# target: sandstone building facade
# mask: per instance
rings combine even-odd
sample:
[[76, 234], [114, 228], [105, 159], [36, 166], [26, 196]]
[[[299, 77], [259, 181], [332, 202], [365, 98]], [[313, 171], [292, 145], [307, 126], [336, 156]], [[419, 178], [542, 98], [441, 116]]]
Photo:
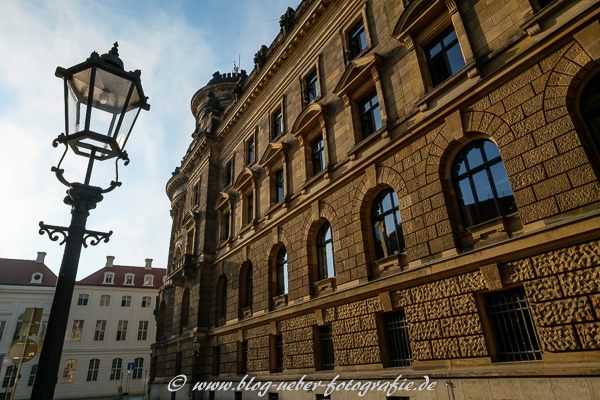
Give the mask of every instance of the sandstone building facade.
[[[281, 16], [281, 34], [257, 52], [252, 73], [214, 74], [208, 84], [194, 95], [191, 105], [197, 124], [190, 147], [167, 185], [173, 220], [167, 276], [160, 294], [151, 376], [151, 398], [170, 398], [165, 384], [177, 374], [193, 375], [192, 340], [199, 337], [200, 347], [195, 369], [200, 380], [238, 381], [247, 374], [276, 382], [297, 380], [305, 374], [309, 380], [393, 380], [398, 375], [421, 382], [425, 374], [439, 383], [434, 391], [396, 393], [393, 398], [600, 398], [600, 381], [595, 377], [600, 363], [600, 4], [594, 0], [366, 0], [306, 0]], [[270, 390], [269, 399], [323, 399], [324, 387], [298, 393]], [[258, 398], [257, 392], [197, 392], [197, 398]], [[333, 392], [330, 399], [354, 398], [353, 394]], [[370, 392], [363, 398], [384, 399], [386, 393]], [[188, 398], [190, 392], [178, 391], [172, 398]]]

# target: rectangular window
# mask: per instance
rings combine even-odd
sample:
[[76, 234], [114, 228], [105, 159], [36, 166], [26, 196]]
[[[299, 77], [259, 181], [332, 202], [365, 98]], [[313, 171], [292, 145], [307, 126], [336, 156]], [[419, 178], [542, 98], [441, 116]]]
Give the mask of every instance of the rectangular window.
[[106, 327], [106, 320], [97, 320], [94, 336], [94, 341], [103, 341]]
[[222, 240], [226, 240], [229, 239], [230, 235], [230, 215], [229, 213], [225, 213], [223, 216], [223, 231]]
[[86, 381], [90, 382], [91, 381], [97, 381], [98, 376], [99, 364], [100, 360], [98, 359], [91, 359], [89, 363], [89, 364]]
[[499, 361], [513, 361], [540, 360], [542, 353], [529, 309], [525, 293], [521, 286], [510, 290], [499, 292], [493, 292], [485, 295], [486, 307], [496, 346], [496, 356]]
[[126, 336], [127, 328], [128, 321], [120, 320], [118, 323], [118, 327], [116, 336], [116, 340], [118, 341], [122, 341], [126, 340]]
[[363, 140], [378, 130], [382, 127], [382, 121], [377, 94], [375, 91], [370, 94], [358, 104], [360, 121]]
[[354, 59], [365, 49], [366, 49], [368, 44], [367, 39], [365, 27], [363, 22], [361, 18], [348, 32], [348, 36], [350, 55], [350, 59]]
[[131, 303], [131, 296], [123, 296], [122, 298], [121, 307], [130, 307]]
[[152, 275], [146, 275], [144, 278], [144, 286], [153, 286], [153, 282], [154, 276]]
[[133, 285], [134, 283], [134, 275], [126, 275], [124, 284], [127, 285]]
[[465, 62], [460, 48], [456, 34], [452, 25], [444, 31], [430, 42], [424, 49], [431, 78], [433, 87], [437, 86], [465, 66]]
[[66, 360], [62, 378], [62, 382], [64, 383], [68, 383], [73, 382], [73, 380], [76, 364], [76, 360], [70, 359], [71, 360]]
[[151, 307], [151, 297], [149, 296], [144, 296], [143, 298], [142, 296], [142, 300], [141, 307], [143, 308], [147, 308]]
[[318, 328], [319, 352], [320, 358], [320, 362], [319, 369], [324, 370], [333, 370], [335, 365], [333, 341], [332, 328], [330, 324], [326, 326], [322, 326]]
[[284, 367], [283, 360], [283, 339], [281, 334], [277, 334], [279, 335], [274, 335], [273, 339], [274, 359], [274, 365], [273, 372], [279, 373], [283, 372]]
[[305, 78], [306, 88], [307, 102], [310, 103], [316, 99], [319, 95], [318, 77], [316, 69], [315, 69]]
[[36, 364], [37, 365], [33, 365], [30, 371], [30, 373], [27, 386], [33, 386], [34, 383], [38, 365]]
[[254, 137], [252, 137], [246, 142], [247, 158], [247, 164], [252, 164], [255, 160], [255, 144]]
[[100, 301], [100, 305], [101, 307], [110, 306], [110, 302], [111, 296], [109, 295], [101, 295]]
[[199, 183], [198, 183], [194, 185], [194, 205], [199, 205], [200, 193], [200, 187]]
[[247, 220], [247, 224], [251, 224], [253, 222], [254, 216], [254, 201], [253, 196], [251, 193], [247, 198]]
[[114, 273], [106, 273], [105, 275], [104, 284], [113, 284]]
[[80, 306], [87, 306], [89, 298], [89, 295], [87, 294], [79, 294], [78, 299], [77, 305]]
[[110, 375], [110, 380], [117, 380], [121, 379], [122, 367], [122, 359], [120, 358], [114, 358], [112, 362], [111, 370]]
[[274, 139], [281, 135], [283, 131], [283, 125], [282, 112], [281, 108], [279, 108], [273, 113], [272, 118], [272, 133], [271, 137]]
[[16, 376], [17, 367], [12, 365], [9, 365], [6, 370], [5, 375], [3, 381], [2, 387], [5, 388], [10, 386], [11, 388], [14, 384], [14, 383]]
[[312, 163], [313, 176], [325, 169], [325, 159], [323, 138], [324, 137], [320, 136], [311, 143]]
[[140, 321], [139, 324], [139, 326], [137, 338], [138, 341], [143, 341], [147, 339], [148, 323], [148, 321]]
[[82, 331], [84, 323], [84, 321], [82, 320], [74, 320], [70, 340], [73, 341], [80, 341], [82, 336]]
[[275, 173], [275, 203], [278, 203], [284, 199], [284, 173], [283, 169], [281, 169], [276, 172]]
[[407, 325], [403, 309], [398, 311], [384, 314], [383, 318], [384, 322], [384, 328], [386, 339], [388, 359], [387, 362], [387, 366], [392, 367], [410, 366], [412, 361], [411, 351]]

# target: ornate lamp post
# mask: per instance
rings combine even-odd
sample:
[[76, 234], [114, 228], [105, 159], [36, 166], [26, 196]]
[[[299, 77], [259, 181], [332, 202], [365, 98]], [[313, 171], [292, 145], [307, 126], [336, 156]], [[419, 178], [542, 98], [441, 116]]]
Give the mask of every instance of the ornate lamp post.
[[[103, 239], [106, 243], [113, 231], [107, 233], [85, 230], [88, 214], [103, 198], [103, 194], [111, 191], [119, 186], [117, 163], [121, 158], [126, 166], [129, 160], [124, 148], [141, 109], [150, 110], [143, 92], [140, 80], [141, 71], [126, 72], [117, 51], [118, 43], [108, 53], [101, 56], [95, 52], [84, 62], [67, 69], [57, 67], [56, 76], [64, 79], [65, 127], [66, 133], [58, 136], [53, 142], [53, 146], [65, 145], [65, 151], [57, 166], [52, 169], [59, 181], [68, 187], [65, 203], [71, 207], [72, 219], [69, 228], [40, 224], [40, 234], [47, 232], [53, 242], [63, 237], [61, 243], [66, 243], [50, 314], [45, 339], [40, 358], [31, 398], [39, 400], [53, 399], [79, 260], [82, 246], [96, 245]], [[68, 182], [63, 175], [64, 171], [60, 166], [69, 148], [76, 154], [89, 159], [83, 183]], [[115, 179], [105, 188], [89, 185], [94, 161], [102, 161], [115, 158]]]
[[199, 352], [200, 340], [198, 337], [195, 337], [192, 343], [193, 347], [193, 360], [192, 369], [192, 378], [190, 386], [190, 400], [195, 400], [195, 393], [193, 389], [197, 379], [196, 374], [196, 368], [197, 360]]

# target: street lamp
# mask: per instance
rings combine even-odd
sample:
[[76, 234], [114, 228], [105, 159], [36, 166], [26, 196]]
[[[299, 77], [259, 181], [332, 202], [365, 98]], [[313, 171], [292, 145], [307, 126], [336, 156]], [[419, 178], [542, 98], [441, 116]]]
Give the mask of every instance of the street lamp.
[[192, 343], [193, 349], [193, 354], [192, 375], [192, 380], [190, 386], [190, 400], [195, 400], [195, 397], [194, 386], [196, 382], [197, 377], [196, 376], [196, 367], [199, 350], [200, 344], [200, 339], [197, 337], [195, 337]]
[[[63, 239], [60, 244], [66, 243], [50, 314], [45, 339], [40, 358], [31, 398], [38, 400], [53, 399], [80, 255], [82, 246], [95, 245], [102, 241], [108, 241], [112, 231], [107, 233], [85, 230], [88, 214], [103, 198], [102, 194], [109, 192], [122, 184], [118, 180], [118, 159], [123, 160], [125, 166], [130, 161], [124, 148], [141, 109], [150, 110], [143, 92], [140, 80], [141, 71], [126, 72], [117, 50], [117, 42], [107, 54], [99, 55], [94, 51], [87, 60], [68, 69], [57, 67], [55, 75], [64, 79], [65, 133], [58, 136], [53, 142], [54, 148], [63, 143], [65, 150], [57, 166], [51, 168], [58, 180], [68, 187], [65, 203], [71, 207], [72, 220], [68, 228], [40, 223], [40, 234], [48, 233], [51, 240]], [[69, 148], [76, 154], [89, 159], [84, 183], [68, 182], [63, 175], [64, 171], [60, 167]], [[94, 161], [104, 161], [115, 157], [115, 178], [106, 189], [89, 185]]]

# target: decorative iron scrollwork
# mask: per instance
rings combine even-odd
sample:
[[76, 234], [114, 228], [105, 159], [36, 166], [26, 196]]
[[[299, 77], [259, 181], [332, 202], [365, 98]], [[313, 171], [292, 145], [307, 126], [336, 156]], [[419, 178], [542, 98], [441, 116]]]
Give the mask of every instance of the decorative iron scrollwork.
[[64, 227], [49, 225], [44, 224], [41, 220], [39, 224], [40, 227], [39, 234], [42, 235], [46, 232], [49, 236], [50, 240], [54, 241], [58, 241], [61, 237], [59, 234], [63, 236], [62, 237], [62, 241], [58, 244], [60, 245], [65, 244], [67, 237], [67, 232], [68, 228]]
[[[106, 244], [108, 242], [110, 237], [113, 233], [113, 231], [109, 231], [108, 233], [102, 232], [85, 230], [85, 235], [83, 239], [83, 246], [87, 248], [88, 245], [95, 246], [103, 240]], [[88, 242], [89, 239], [89, 244]]]

